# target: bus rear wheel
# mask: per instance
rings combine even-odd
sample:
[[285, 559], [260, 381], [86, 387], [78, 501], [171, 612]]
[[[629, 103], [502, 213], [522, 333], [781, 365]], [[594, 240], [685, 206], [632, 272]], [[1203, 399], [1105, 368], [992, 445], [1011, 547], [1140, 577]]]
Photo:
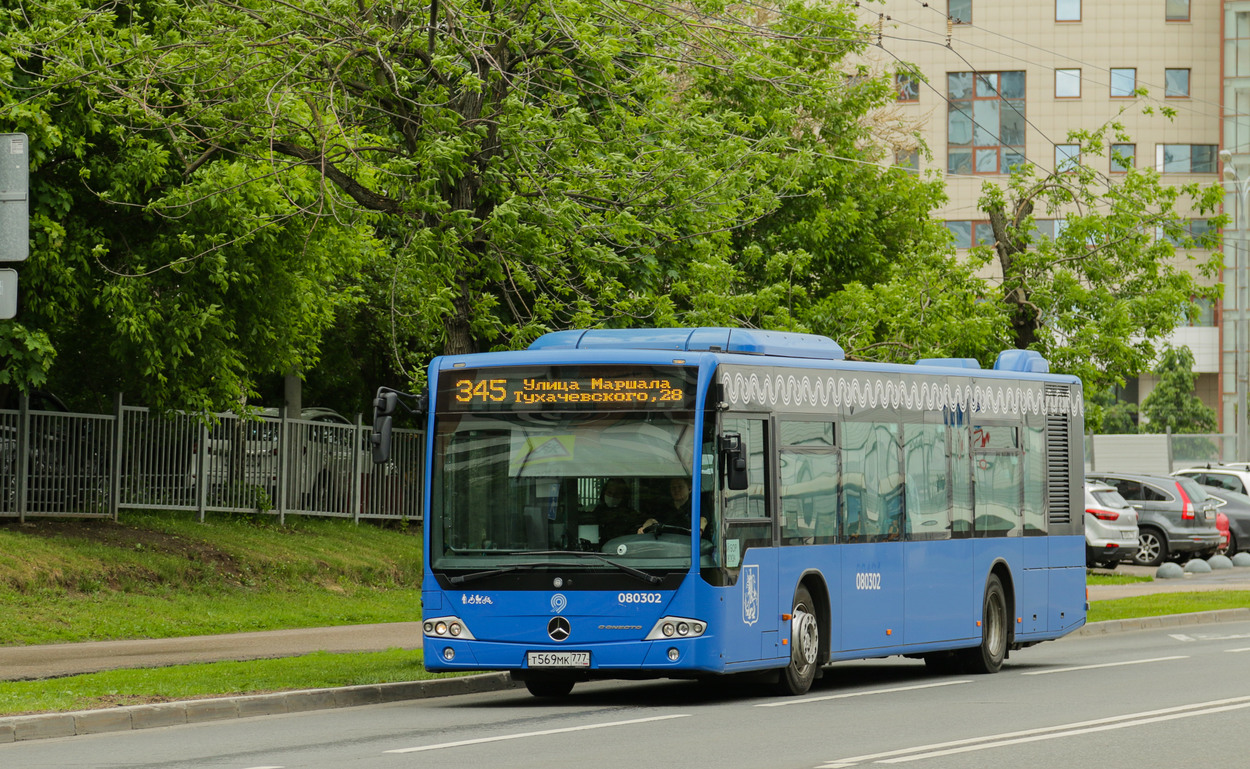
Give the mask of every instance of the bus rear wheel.
[[964, 651], [964, 667], [968, 672], [986, 674], [999, 672], [1006, 657], [1008, 641], [1008, 624], [1006, 595], [998, 575], [991, 574], [987, 581], [984, 598], [982, 628], [982, 641], [980, 645]]
[[574, 687], [574, 681], [566, 678], [536, 678], [526, 680], [525, 685], [530, 694], [537, 697], [563, 697], [568, 695]]
[[810, 689], [819, 667], [820, 630], [815, 608], [810, 594], [806, 587], [800, 585], [796, 591], [792, 612], [790, 640], [791, 653], [790, 661], [779, 677], [778, 692], [784, 695], [802, 695]]

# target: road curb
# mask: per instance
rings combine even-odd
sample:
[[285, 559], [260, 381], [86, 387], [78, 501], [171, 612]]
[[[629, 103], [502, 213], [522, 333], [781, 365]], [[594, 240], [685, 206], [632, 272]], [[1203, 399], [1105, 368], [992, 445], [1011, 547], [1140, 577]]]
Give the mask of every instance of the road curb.
[[0, 717], [0, 743], [5, 743], [171, 726], [219, 720], [379, 704], [418, 699], [511, 689], [523, 686], [505, 673], [484, 674], [432, 680], [236, 696], [119, 707], [107, 709]]
[[1250, 620], [1250, 608], [1239, 608], [1212, 611], [1104, 621], [1088, 624], [1071, 635], [1080, 636], [1095, 636], [1121, 632], [1167, 628], [1187, 625]]

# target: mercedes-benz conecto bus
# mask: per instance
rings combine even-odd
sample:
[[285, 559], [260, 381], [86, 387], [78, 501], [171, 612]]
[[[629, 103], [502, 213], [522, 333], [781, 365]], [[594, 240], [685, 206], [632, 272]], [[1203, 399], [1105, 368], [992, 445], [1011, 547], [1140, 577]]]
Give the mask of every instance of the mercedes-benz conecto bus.
[[[825, 337], [742, 328], [565, 331], [546, 334], [524, 351], [437, 357], [429, 366], [425, 490], [423, 613], [425, 666], [432, 671], [509, 671], [536, 695], [561, 696], [579, 681], [608, 678], [707, 678], [746, 672], [774, 674], [781, 692], [804, 693], [825, 664], [842, 660], [900, 655], [917, 658], [940, 670], [997, 671], [1010, 651], [1062, 636], [1086, 622], [1082, 491], [1082, 390], [1075, 377], [1049, 374], [1047, 362], [1035, 352], [1008, 349], [990, 370], [966, 359], [932, 359], [897, 365], [847, 361], [838, 344]], [[384, 391], [376, 401], [375, 459], [386, 459], [397, 393]]]

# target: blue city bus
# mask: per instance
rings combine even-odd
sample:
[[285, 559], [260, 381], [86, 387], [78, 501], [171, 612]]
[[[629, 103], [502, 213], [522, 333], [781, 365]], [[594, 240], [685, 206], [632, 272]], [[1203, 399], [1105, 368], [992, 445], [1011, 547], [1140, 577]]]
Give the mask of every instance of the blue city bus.
[[[841, 346], [826, 337], [735, 328], [555, 331], [536, 340], [527, 350], [437, 357], [429, 367], [426, 428], [423, 612], [425, 664], [430, 671], [508, 671], [537, 696], [566, 696], [577, 682], [597, 679], [706, 678], [752, 672], [788, 695], [805, 693], [828, 662], [895, 655], [921, 659], [936, 671], [997, 672], [1010, 651], [1060, 637], [1084, 625], [1086, 606], [1083, 523], [1082, 390], [1078, 378], [1049, 374], [1047, 362], [1036, 352], [1008, 349], [989, 370], [970, 359], [922, 359], [911, 366], [847, 361]], [[386, 459], [397, 392], [381, 391], [375, 407], [375, 461]]]

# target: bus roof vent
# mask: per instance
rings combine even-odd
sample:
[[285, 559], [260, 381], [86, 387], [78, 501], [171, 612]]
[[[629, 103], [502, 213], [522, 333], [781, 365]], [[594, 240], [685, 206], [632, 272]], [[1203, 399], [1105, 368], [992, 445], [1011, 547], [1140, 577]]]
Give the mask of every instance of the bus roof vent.
[[966, 369], [980, 369], [980, 365], [978, 360], [974, 358], [923, 358], [916, 361], [916, 365], [921, 366], [931, 366]]
[[529, 350], [580, 349], [635, 349], [668, 350], [676, 352], [701, 352], [706, 351], [816, 359], [841, 360], [845, 357], [843, 349], [835, 341], [823, 336], [799, 333], [712, 327], [694, 328], [638, 329], [599, 329], [552, 332], [539, 337], [529, 346]]
[[1031, 350], [1010, 349], [1001, 351], [994, 365], [994, 370], [1029, 373], [1049, 373], [1049, 364], [1039, 352]]

